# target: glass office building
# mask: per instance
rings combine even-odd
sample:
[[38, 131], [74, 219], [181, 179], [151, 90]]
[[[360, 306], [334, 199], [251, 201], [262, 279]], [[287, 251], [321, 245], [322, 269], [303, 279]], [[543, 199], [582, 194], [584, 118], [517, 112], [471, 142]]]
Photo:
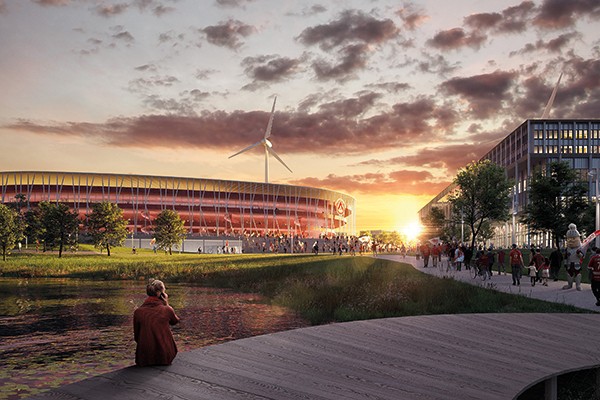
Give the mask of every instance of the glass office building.
[[[488, 159], [506, 169], [507, 177], [514, 182], [512, 194], [512, 219], [505, 223], [496, 227], [496, 234], [492, 242], [497, 246], [508, 247], [514, 242], [520, 244], [530, 244], [551, 245], [550, 238], [546, 235], [530, 233], [526, 225], [518, 223], [528, 199], [527, 185], [535, 170], [543, 168], [548, 164], [555, 161], [565, 162], [578, 173], [581, 179], [588, 182], [590, 199], [596, 199], [596, 184], [597, 169], [600, 169], [600, 119], [528, 119], [508, 135], [486, 154], [480, 160]], [[448, 218], [451, 212], [447, 197], [454, 187], [450, 185], [420, 210], [419, 215], [421, 220], [427, 216], [432, 207], [438, 207], [444, 211]]]

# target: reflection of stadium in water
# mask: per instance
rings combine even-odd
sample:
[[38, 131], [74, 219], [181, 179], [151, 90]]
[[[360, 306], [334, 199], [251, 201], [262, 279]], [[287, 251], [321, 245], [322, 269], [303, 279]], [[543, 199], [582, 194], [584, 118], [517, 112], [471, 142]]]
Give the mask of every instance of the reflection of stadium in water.
[[136, 235], [151, 234], [153, 220], [163, 209], [173, 209], [178, 212], [191, 236], [209, 236], [232, 235], [261, 236], [268, 234], [283, 234], [307, 237], [317, 237], [326, 233], [355, 235], [355, 199], [347, 194], [325, 189], [277, 184], [196, 178], [150, 176], [142, 175], [62, 172], [18, 172], [0, 172], [1, 203], [14, 203], [16, 194], [23, 194], [26, 199], [22, 207], [27, 208], [36, 207], [40, 201], [63, 202], [78, 211], [82, 219], [91, 212], [92, 204], [104, 201], [114, 202], [124, 211], [124, 218], [129, 220], [128, 229]]

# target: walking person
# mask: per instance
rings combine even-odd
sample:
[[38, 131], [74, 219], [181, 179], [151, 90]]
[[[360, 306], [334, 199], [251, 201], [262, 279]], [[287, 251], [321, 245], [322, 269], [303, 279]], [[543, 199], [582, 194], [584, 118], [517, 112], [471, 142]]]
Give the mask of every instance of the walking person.
[[440, 257], [440, 252], [441, 248], [436, 244], [432, 247], [431, 252], [432, 266], [433, 268], [437, 268]]
[[501, 249], [501, 250], [498, 251], [498, 275], [502, 275], [501, 274], [503, 271], [506, 276], [505, 257], [505, 251]]
[[550, 262], [549, 258], [545, 258], [544, 263], [541, 267], [541, 271], [540, 275], [542, 279], [542, 285], [547, 286], [548, 286], [548, 279], [550, 275]]
[[533, 259], [532, 262], [526, 267], [529, 271], [528, 274], [531, 280], [531, 285], [532, 287], [536, 285], [535, 284], [538, 278], [537, 275], [538, 271], [533, 262]]
[[541, 254], [541, 250], [538, 246], [538, 248], [536, 248], [535, 253], [532, 257], [532, 261], [533, 265], [535, 265], [537, 273], [537, 281], [541, 283], [541, 278], [540, 273], [541, 275], [541, 268], [545, 261], [545, 257]]
[[521, 269], [525, 266], [524, 265], [522, 254], [517, 248], [517, 244], [512, 244], [512, 249], [509, 254], [509, 259], [511, 266], [512, 281], [513, 281], [512, 285], [520, 286]]
[[588, 264], [588, 268], [590, 272], [591, 287], [592, 291], [596, 299], [596, 306], [600, 306], [600, 248], [596, 248], [595, 255], [591, 257]]
[[470, 270], [471, 263], [473, 256], [473, 252], [471, 246], [463, 246], [464, 256], [465, 269], [468, 270]]
[[430, 249], [428, 245], [429, 244], [423, 244], [425, 245], [421, 246], [421, 252], [423, 257], [424, 267], [425, 268], [427, 268], [429, 263], [430, 253]]
[[476, 260], [476, 267], [477, 269], [478, 267], [479, 275], [483, 276], [482, 280], [486, 280], [489, 274], [489, 263], [487, 253], [483, 250], [478, 251], [478, 256]]
[[159, 280], [151, 279], [146, 288], [147, 297], [143, 304], [134, 311], [133, 319], [134, 327], [134, 339], [137, 344], [135, 356], [135, 362], [137, 366], [170, 365], [177, 354], [177, 347], [169, 325], [176, 325], [180, 320], [168, 302], [168, 295], [165, 289], [163, 282]]
[[550, 278], [554, 281], [558, 281], [558, 277], [559, 273], [563, 260], [563, 256], [562, 252], [560, 248], [555, 248], [551, 253], [549, 257], [550, 261]]
[[490, 246], [486, 255], [487, 255], [488, 265], [488, 272], [490, 280], [493, 274], [493, 266], [495, 262], [495, 255], [493, 251], [493, 248]]
[[463, 246], [458, 246], [455, 251], [454, 256], [454, 260], [456, 267], [456, 271], [461, 271], [462, 263], [463, 263], [465, 259], [464, 254], [464, 248], [461, 247]]

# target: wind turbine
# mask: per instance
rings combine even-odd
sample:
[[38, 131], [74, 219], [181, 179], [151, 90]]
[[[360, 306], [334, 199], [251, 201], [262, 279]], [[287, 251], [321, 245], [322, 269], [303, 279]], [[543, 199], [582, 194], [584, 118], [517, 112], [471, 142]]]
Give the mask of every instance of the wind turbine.
[[272, 126], [274, 117], [274, 113], [276, 101], [276, 96], [274, 99], [272, 108], [269, 120], [264, 135], [263, 139], [256, 143], [243, 149], [236, 153], [230, 156], [229, 159], [247, 151], [253, 148], [262, 144], [264, 148], [265, 158], [265, 183], [269, 183], [269, 155], [273, 156], [285, 167], [291, 172], [294, 173], [277, 154], [273, 149], [272, 144], [268, 139], [271, 135]]

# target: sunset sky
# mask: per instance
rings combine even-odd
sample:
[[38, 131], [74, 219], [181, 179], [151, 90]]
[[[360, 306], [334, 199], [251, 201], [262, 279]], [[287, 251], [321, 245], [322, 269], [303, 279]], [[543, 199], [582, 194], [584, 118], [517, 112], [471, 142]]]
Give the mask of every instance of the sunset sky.
[[264, 181], [264, 160], [260, 147], [228, 160], [229, 156], [263, 138], [274, 96], [278, 96], [271, 141], [293, 174], [272, 158], [270, 182], [327, 188], [347, 193], [357, 198], [357, 229], [398, 230], [417, 219], [416, 212], [452, 181], [458, 169], [482, 156], [525, 119], [540, 117], [560, 73], [564, 73], [551, 117], [600, 117], [600, 2], [596, 0], [463, 0], [441, 1], [335, 0], [327, 2], [271, 0], [0, 0], [0, 169], [124, 173], [256, 181]]

